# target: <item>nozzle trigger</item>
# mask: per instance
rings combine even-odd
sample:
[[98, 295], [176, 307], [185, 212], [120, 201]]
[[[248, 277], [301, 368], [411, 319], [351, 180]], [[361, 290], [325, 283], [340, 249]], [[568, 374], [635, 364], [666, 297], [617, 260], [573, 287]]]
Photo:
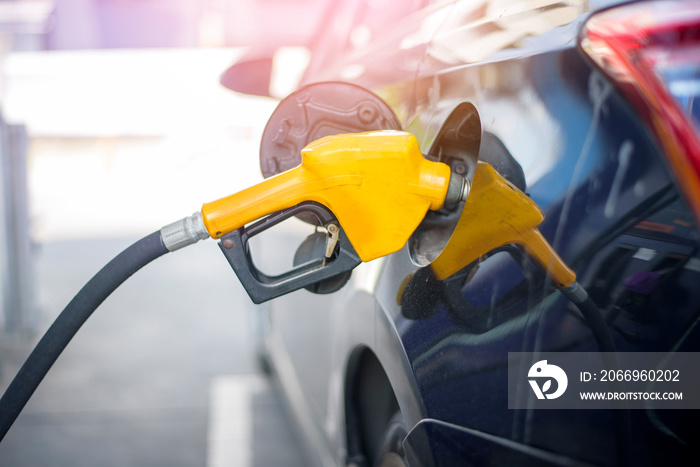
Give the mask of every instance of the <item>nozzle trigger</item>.
[[[222, 236], [219, 245], [226, 258], [254, 303], [262, 303], [269, 300], [349, 272], [362, 262], [332, 212], [322, 205], [314, 202], [305, 202], [291, 208], [274, 213], [251, 225], [240, 228]], [[321, 258], [303, 263], [282, 274], [275, 276], [269, 276], [260, 271], [253, 262], [250, 253], [249, 242], [251, 238], [292, 217], [304, 213], [311, 213], [329, 230], [325, 248], [325, 255]]]

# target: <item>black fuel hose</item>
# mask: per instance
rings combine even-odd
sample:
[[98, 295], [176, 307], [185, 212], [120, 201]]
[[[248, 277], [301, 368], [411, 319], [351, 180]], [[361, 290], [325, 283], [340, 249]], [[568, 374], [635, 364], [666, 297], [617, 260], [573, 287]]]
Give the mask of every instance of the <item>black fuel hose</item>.
[[[617, 350], [611, 332], [600, 311], [591, 298], [587, 297], [584, 301], [576, 305], [588, 323], [602, 353], [605, 366], [610, 370], [618, 371], [621, 367], [617, 355]], [[617, 465], [622, 467], [631, 465], [632, 439], [632, 429], [629, 409], [625, 401], [617, 401], [617, 408], [612, 410], [612, 416], [616, 434], [617, 456]], [[625, 392], [624, 383], [613, 380], [609, 383], [613, 391], [620, 392]]]
[[[583, 316], [590, 329], [599, 348], [600, 352], [616, 355], [617, 349], [613, 339], [612, 334], [599, 309], [590, 297], [586, 297], [585, 301], [575, 304]], [[616, 363], [612, 362], [613, 366]]]
[[[577, 281], [569, 287], [561, 290], [568, 299], [576, 305], [586, 321], [602, 354], [602, 359], [607, 370], [616, 371], [621, 369], [616, 346], [611, 331], [600, 310], [583, 288]], [[616, 408], [612, 410], [612, 415], [616, 441], [617, 455], [617, 465], [623, 467], [631, 465], [632, 439], [632, 429], [629, 409], [625, 401], [616, 401]], [[620, 392], [625, 392], [624, 382], [613, 380], [608, 383], [613, 391]]]
[[152, 261], [169, 252], [162, 240], [161, 232], [158, 231], [141, 239], [120, 253], [98, 272], [76, 295], [60, 314], [41, 339], [9, 386], [0, 400], [0, 442], [2, 440], [20, 413], [56, 360], [80, 328], [103, 301], [134, 273]]

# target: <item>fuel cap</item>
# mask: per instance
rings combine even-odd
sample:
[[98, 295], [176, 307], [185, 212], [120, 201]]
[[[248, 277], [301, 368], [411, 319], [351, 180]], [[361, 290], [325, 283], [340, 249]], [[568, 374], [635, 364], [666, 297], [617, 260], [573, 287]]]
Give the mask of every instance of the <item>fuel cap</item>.
[[326, 136], [344, 133], [351, 133], [380, 130], [401, 130], [401, 124], [391, 108], [377, 95], [359, 86], [342, 82], [321, 82], [304, 86], [282, 100], [272, 114], [263, 132], [260, 150], [260, 163], [262, 174], [266, 178], [296, 167], [301, 163], [301, 150], [311, 142]]

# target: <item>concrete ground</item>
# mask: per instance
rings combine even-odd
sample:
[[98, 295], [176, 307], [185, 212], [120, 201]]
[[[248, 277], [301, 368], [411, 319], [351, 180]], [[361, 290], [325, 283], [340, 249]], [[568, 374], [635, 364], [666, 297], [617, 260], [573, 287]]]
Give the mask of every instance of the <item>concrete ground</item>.
[[[29, 157], [29, 187], [37, 289], [36, 333], [22, 336], [0, 336], [0, 384], [2, 391], [50, 323], [76, 292], [103, 265], [132, 242], [198, 209], [202, 204], [260, 181], [257, 163], [260, 134], [275, 101], [241, 97], [219, 87], [218, 76], [238, 51], [199, 51], [88, 52], [16, 55], [5, 61], [4, 111], [13, 123], [26, 123], [32, 138]], [[0, 446], [0, 466], [221, 466], [306, 465], [280, 396], [256, 367], [251, 335], [255, 310], [214, 242], [209, 240], [159, 259], [130, 278], [89, 319], [54, 366]]]
[[[0, 466], [234, 466], [305, 465], [279, 395], [256, 368], [251, 335], [251, 305], [240, 285], [213, 241], [168, 255], [144, 268], [120, 288], [92, 315], [59, 359], [0, 446]], [[127, 240], [66, 241], [40, 245], [38, 268], [43, 329], [97, 269], [131, 242]], [[3, 390], [38, 338], [2, 340], [2, 378]]]

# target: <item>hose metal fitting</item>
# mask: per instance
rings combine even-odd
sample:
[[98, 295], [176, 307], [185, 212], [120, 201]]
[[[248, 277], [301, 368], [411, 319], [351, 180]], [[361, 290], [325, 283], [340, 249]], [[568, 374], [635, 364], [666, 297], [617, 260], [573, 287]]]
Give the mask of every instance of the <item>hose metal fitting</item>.
[[204, 239], [209, 238], [209, 234], [204, 225], [201, 212], [196, 212], [190, 216], [184, 218], [165, 226], [160, 230], [162, 239], [165, 246], [171, 252], [192, 244]]
[[582, 287], [578, 281], [574, 281], [570, 286], [560, 289], [563, 294], [571, 301], [575, 304], [580, 304], [586, 301], [589, 297], [587, 291]]

